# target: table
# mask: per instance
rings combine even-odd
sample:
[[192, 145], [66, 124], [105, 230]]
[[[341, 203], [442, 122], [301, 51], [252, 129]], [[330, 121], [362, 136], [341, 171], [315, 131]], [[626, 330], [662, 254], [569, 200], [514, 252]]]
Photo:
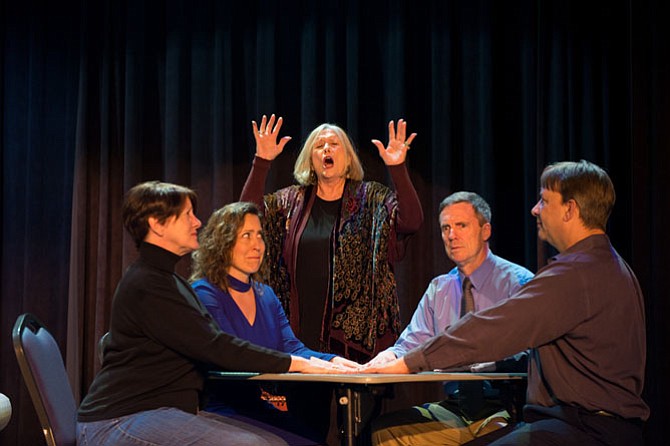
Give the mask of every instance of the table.
[[389, 387], [399, 383], [447, 381], [492, 380], [520, 380], [526, 378], [526, 373], [480, 373], [458, 372], [426, 372], [411, 374], [314, 374], [292, 373], [266, 373], [209, 371], [209, 379], [235, 380], [278, 381], [305, 382], [319, 382], [332, 383], [336, 386], [337, 402], [343, 421], [343, 434], [342, 444], [346, 446], [352, 446], [358, 443], [359, 437], [375, 412], [381, 398], [386, 395]]

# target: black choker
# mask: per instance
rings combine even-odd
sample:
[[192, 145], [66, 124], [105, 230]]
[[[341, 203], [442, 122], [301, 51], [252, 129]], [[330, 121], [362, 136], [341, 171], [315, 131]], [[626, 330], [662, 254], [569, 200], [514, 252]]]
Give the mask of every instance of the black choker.
[[251, 287], [251, 281], [250, 283], [246, 283], [241, 281], [230, 275], [227, 276], [229, 284], [229, 287], [236, 291], [241, 292], [248, 292]]

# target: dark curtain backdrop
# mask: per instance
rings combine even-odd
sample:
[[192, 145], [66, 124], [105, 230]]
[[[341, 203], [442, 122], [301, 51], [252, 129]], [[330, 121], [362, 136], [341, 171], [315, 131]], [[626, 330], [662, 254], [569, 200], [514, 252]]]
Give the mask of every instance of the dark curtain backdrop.
[[[123, 270], [135, 257], [134, 247], [121, 228], [120, 207], [125, 190], [143, 180], [156, 179], [188, 185], [200, 193], [199, 215], [204, 221], [213, 209], [238, 198], [254, 153], [250, 122], [273, 112], [285, 118], [282, 134], [294, 137], [273, 166], [268, 184], [269, 191], [292, 183], [292, 164], [307, 133], [320, 122], [335, 122], [348, 130], [355, 141], [369, 179], [388, 183], [387, 171], [370, 139], [387, 139], [387, 121], [404, 117], [418, 134], [408, 158], [409, 167], [427, 218], [397, 270], [403, 320], [407, 321], [431, 278], [451, 268], [439, 238], [436, 209], [443, 196], [460, 189], [476, 190], [490, 202], [494, 212], [492, 250], [535, 271], [553, 251], [536, 239], [535, 223], [528, 213], [537, 198], [537, 178], [543, 166], [551, 161], [588, 159], [608, 169], [617, 189], [617, 203], [608, 229], [614, 244], [636, 272], [646, 296], [648, 339], [648, 372], [645, 395], [653, 411], [646, 433], [650, 444], [662, 443], [663, 420], [668, 413], [668, 299], [663, 281], [668, 273], [670, 187], [666, 181], [670, 165], [670, 48], [667, 29], [668, 9], [663, 0], [591, 2], [577, 1], [346, 1], [102, 1], [90, 2], [0, 2], [2, 226], [0, 325], [0, 391], [11, 398], [15, 416], [0, 437], [2, 445], [43, 444], [38, 422], [13, 354], [10, 331], [19, 313], [32, 311], [47, 324], [61, 346], [77, 398], [83, 397], [97, 369], [96, 343], [108, 326], [112, 294]], [[394, 404], [408, 404], [402, 393]], [[188, 273], [187, 259], [179, 267]]]

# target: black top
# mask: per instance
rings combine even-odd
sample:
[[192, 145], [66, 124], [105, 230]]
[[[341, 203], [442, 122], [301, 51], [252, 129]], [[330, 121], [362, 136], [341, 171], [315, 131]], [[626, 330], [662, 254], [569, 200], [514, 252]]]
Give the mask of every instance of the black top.
[[103, 363], [78, 411], [78, 420], [82, 422], [98, 421], [163, 407], [173, 407], [192, 413], [198, 410], [204, 379], [203, 371], [211, 368], [235, 371], [286, 372], [291, 364], [290, 355], [263, 348], [222, 332], [199, 301], [188, 283], [173, 271], [180, 257], [154, 245], [143, 243], [140, 247], [140, 257], [125, 273], [118, 285], [112, 305], [109, 341], [105, 347]]
[[301, 325], [300, 338], [307, 347], [316, 350], [323, 350], [320, 340], [325, 307], [329, 303], [331, 268], [330, 260], [332, 256], [332, 239], [333, 229], [340, 213], [340, 207], [342, 200], [326, 201], [317, 196], [314, 203], [308, 220], [299, 242], [297, 259], [296, 282], [299, 295], [307, 297], [300, 300], [300, 317]]

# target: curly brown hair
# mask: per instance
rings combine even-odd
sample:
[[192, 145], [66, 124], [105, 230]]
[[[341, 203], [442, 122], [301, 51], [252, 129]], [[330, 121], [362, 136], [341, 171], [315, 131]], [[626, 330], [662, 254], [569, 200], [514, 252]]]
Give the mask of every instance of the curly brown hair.
[[[227, 291], [229, 287], [228, 272], [232, 264], [232, 255], [238, 234], [244, 223], [245, 216], [249, 214], [261, 217], [257, 206], [253, 203], [247, 202], [236, 202], [224, 206], [213, 213], [210, 217], [206, 226], [199, 235], [200, 247], [192, 253], [192, 273], [190, 277], [191, 282], [201, 279], [206, 278], [212, 283]], [[263, 261], [259, 270], [251, 276], [252, 282], [260, 283], [265, 275], [265, 264]]]

